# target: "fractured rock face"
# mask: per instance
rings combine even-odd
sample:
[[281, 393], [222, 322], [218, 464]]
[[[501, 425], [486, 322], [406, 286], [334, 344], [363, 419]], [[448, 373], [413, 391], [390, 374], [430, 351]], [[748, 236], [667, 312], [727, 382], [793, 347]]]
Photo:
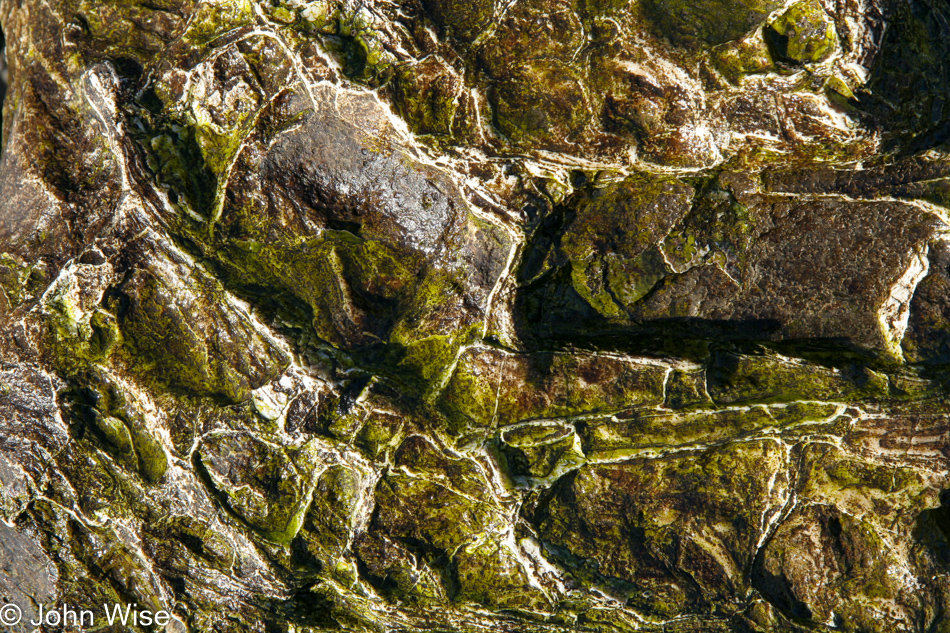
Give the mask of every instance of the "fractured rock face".
[[684, 457], [585, 467], [559, 481], [540, 502], [534, 516], [528, 519], [537, 526], [540, 538], [565, 557], [566, 565], [578, 568], [578, 574], [607, 585], [629, 603], [669, 617], [710, 604], [723, 604], [735, 601], [745, 592], [748, 572], [767, 519], [779, 512], [788, 484], [783, 466], [784, 450], [780, 444], [758, 441]]
[[685, 631], [751, 633], [943, 631], [950, 611], [950, 406], [948, 69], [950, 10], [943, 0], [785, 3], [747, 0], [470, 0], [155, 0], [151, 2], [0, 0], [7, 73], [0, 178], [0, 595], [34, 618], [40, 607], [126, 605], [171, 612], [167, 631]]
[[268, 538], [275, 541], [289, 541], [297, 534], [313, 496], [313, 482], [319, 462], [313, 447], [284, 448], [248, 434], [214, 434], [204, 438], [196, 454], [202, 470], [225, 504], [237, 515]]
[[837, 38], [834, 25], [819, 2], [801, 2], [792, 6], [769, 25], [769, 36], [772, 41], [776, 56], [796, 63], [819, 62], [826, 58], [833, 52], [837, 42]]
[[[625, 332], [654, 335], [664, 328], [678, 330], [682, 335], [783, 340], [807, 338], [847, 340], [862, 347], [896, 352], [894, 328], [904, 326], [897, 314], [912, 292], [900, 286], [919, 283], [924, 265], [920, 259], [941, 220], [909, 204], [828, 199], [798, 200], [758, 192], [757, 183], [732, 183], [722, 176], [704, 196], [694, 196], [681, 184], [681, 199], [650, 198], [651, 187], [674, 186], [628, 179], [588, 205], [579, 205], [576, 217], [565, 217], [566, 228], [552, 235], [541, 233], [529, 247], [530, 259], [524, 275], [532, 279], [520, 297], [526, 333], [538, 335], [531, 324], [543, 322], [542, 336], [618, 336]], [[614, 226], [628, 214], [625, 207], [637, 199], [628, 188], [651, 200], [642, 210], [645, 221]], [[818, 312], [809, 308], [816, 301], [825, 307]], [[886, 234], [886, 245], [874, 238]]]

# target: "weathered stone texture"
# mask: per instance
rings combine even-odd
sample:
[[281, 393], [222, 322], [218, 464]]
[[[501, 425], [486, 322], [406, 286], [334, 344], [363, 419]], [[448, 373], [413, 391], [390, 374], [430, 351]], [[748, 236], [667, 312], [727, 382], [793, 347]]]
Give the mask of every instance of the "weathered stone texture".
[[950, 215], [950, 8], [945, 1], [495, 0], [0, 0], [4, 52], [0, 216], [0, 601], [18, 604], [26, 619], [59, 604], [103, 614], [102, 605], [132, 604], [173, 613], [167, 632], [426, 631], [857, 633], [950, 631]]

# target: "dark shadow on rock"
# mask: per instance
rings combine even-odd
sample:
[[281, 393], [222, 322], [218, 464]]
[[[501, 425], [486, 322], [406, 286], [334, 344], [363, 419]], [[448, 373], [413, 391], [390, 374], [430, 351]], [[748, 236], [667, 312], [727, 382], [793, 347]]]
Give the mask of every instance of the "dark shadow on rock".
[[940, 496], [940, 506], [923, 511], [918, 518], [914, 534], [914, 539], [930, 552], [937, 563], [942, 566], [950, 566], [950, 490], [944, 490]]
[[515, 326], [521, 339], [534, 349], [542, 349], [574, 347], [701, 359], [707, 357], [709, 348], [717, 343], [743, 343], [772, 341], [781, 328], [781, 323], [774, 319], [739, 319], [733, 320], [680, 317], [635, 321], [625, 324], [612, 323], [595, 311], [570, 285], [570, 270], [566, 267], [552, 273], [550, 277], [521, 290], [515, 302]]
[[814, 338], [810, 339], [788, 339], [763, 343], [765, 347], [786, 356], [802, 359], [814, 364], [843, 370], [846, 375], [852, 376], [858, 384], [867, 377], [862, 377], [864, 372], [862, 368], [866, 366], [878, 368], [881, 364], [881, 357], [866, 349], [862, 348], [843, 338]]
[[883, 17], [887, 24], [880, 50], [873, 64], [866, 91], [858, 95], [862, 109], [871, 114], [882, 128], [889, 150], [907, 154], [923, 152], [947, 143], [950, 137], [950, 67], [946, 63], [950, 50], [950, 4], [945, 0], [915, 0], [910, 2], [891, 2]]
[[2, 132], [2, 108], [7, 90], [8, 82], [8, 69], [6, 63], [6, 46], [5, 37], [1, 28], [0, 31], [0, 132]]

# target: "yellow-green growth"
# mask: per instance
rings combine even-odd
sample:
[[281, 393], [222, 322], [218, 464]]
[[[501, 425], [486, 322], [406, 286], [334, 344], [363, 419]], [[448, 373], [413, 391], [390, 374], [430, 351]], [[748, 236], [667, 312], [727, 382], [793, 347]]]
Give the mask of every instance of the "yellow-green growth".
[[183, 37], [185, 41], [197, 47], [201, 47], [209, 44], [218, 38], [233, 30], [253, 23], [254, 17], [252, 4], [250, 0], [208, 0], [201, 2], [190, 21], [189, 26]]
[[748, 37], [712, 48], [711, 56], [717, 70], [729, 81], [735, 83], [745, 74], [765, 72], [773, 68], [773, 60], [767, 45], [758, 32]]
[[834, 50], [837, 45], [837, 36], [833, 22], [818, 0], [806, 0], [795, 4], [769, 25], [769, 35], [775, 51], [779, 57], [799, 63], [817, 63], [828, 57]]

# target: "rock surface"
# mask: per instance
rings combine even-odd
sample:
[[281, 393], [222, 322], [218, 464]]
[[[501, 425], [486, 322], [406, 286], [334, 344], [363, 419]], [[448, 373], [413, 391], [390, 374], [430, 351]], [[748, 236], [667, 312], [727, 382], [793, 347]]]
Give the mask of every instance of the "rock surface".
[[950, 6], [944, 1], [496, 0], [0, 0], [3, 43], [0, 195], [0, 597], [30, 617], [61, 604], [97, 613], [114, 604], [171, 612], [166, 631], [236, 632], [417, 631], [880, 633], [950, 631], [950, 225]]

